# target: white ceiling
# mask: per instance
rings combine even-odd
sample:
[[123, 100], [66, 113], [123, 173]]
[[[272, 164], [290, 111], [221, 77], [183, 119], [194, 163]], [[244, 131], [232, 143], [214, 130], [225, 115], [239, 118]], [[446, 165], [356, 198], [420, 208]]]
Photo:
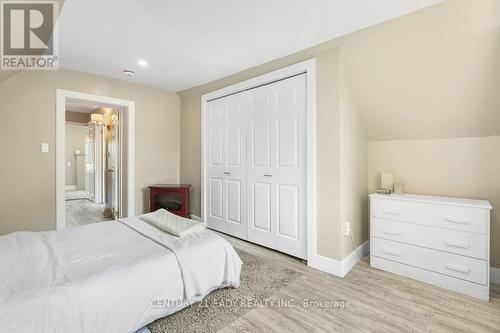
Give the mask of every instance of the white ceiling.
[[88, 103], [75, 101], [66, 102], [65, 109], [67, 111], [82, 113], [90, 113], [100, 106], [99, 105]]
[[[218, 79], [257, 65], [301, 50], [328, 40], [387, 20], [436, 3], [441, 0], [210, 0], [152, 0], [148, 1], [130, 0], [66, 0], [60, 18], [60, 53], [61, 67], [154, 86], [172, 91], [179, 91]], [[137, 74], [132, 78], [126, 77], [121, 71], [126, 68], [134, 69]], [[137, 59], [145, 59], [150, 64], [145, 68], [138, 68]]]

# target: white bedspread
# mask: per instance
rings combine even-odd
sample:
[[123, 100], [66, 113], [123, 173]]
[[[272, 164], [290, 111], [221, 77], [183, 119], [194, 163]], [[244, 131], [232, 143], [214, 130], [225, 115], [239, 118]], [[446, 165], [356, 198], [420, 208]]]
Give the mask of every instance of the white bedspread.
[[194, 302], [202, 298], [216, 286], [218, 287], [228, 285], [235, 287], [239, 287], [239, 279], [241, 267], [241, 261], [232, 246], [226, 241], [212, 232], [202, 232], [186, 237], [181, 238], [165, 232], [145, 222], [138, 218], [131, 218], [120, 221], [121, 222], [174, 252], [177, 258], [184, 282], [184, 298]]
[[[119, 222], [105, 222], [54, 232], [31, 233], [21, 232], [0, 237], [0, 323], [2, 332], [133, 332], [156, 319], [177, 311], [187, 304], [184, 300], [197, 301], [214, 289], [227, 286], [238, 286], [241, 261], [230, 244], [210, 231], [180, 239], [167, 234], [137, 218], [132, 218]], [[171, 306], [158, 306], [158, 301], [172, 300]]]

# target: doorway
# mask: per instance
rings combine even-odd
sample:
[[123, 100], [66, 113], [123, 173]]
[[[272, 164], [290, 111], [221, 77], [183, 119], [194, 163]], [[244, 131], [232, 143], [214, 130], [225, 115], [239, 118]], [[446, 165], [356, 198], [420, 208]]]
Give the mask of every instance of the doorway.
[[202, 218], [210, 228], [307, 260], [309, 265], [317, 267], [316, 239], [315, 178], [315, 59], [310, 59], [210, 93], [202, 95]]
[[134, 102], [125, 100], [64, 90], [57, 90], [56, 121], [56, 225], [58, 229], [117, 219], [134, 215], [134, 162], [134, 119], [135, 107]]
[[118, 162], [120, 149], [119, 124], [120, 109], [111, 108], [79, 101], [67, 99], [65, 106], [65, 201], [66, 227], [78, 226], [97, 222], [113, 220], [119, 217], [120, 192], [118, 179], [120, 171]]

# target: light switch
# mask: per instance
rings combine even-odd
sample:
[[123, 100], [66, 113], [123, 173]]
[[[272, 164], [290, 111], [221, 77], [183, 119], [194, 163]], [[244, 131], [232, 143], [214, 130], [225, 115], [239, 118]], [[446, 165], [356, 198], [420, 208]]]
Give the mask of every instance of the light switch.
[[49, 151], [49, 144], [47, 143], [41, 143], [41, 152], [44, 153], [48, 153]]

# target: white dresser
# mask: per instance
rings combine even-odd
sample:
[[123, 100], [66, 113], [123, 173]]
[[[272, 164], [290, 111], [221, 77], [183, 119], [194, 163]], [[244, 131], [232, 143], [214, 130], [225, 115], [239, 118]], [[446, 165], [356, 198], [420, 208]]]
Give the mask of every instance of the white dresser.
[[448, 289], [484, 300], [489, 300], [490, 258], [490, 213], [491, 207], [489, 201], [408, 194], [396, 195], [370, 194], [370, 263], [373, 267]]

